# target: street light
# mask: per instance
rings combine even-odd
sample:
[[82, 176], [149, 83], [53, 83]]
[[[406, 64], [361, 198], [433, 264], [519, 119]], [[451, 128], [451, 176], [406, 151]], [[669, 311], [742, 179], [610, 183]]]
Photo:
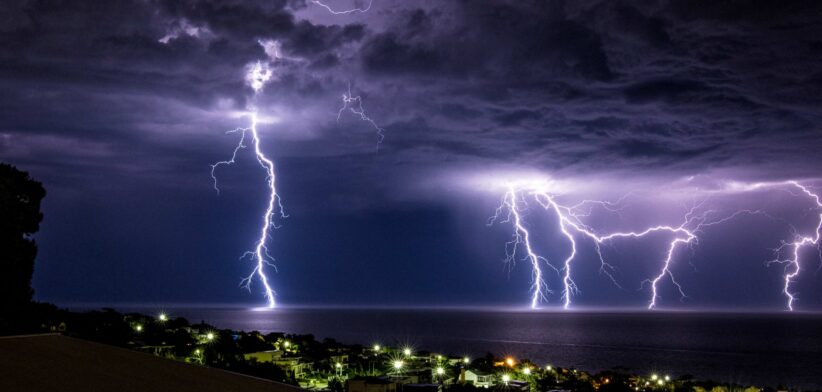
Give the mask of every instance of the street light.
[[168, 318], [166, 314], [164, 313], [160, 313], [158, 316], [158, 320], [162, 322], [168, 321], [167, 320]]
[[139, 324], [138, 323], [135, 327], [136, 332], [141, 332], [143, 330], [143, 326]]
[[215, 337], [214, 333], [212, 332], [208, 332], [206, 335], [206, 339], [209, 341], [213, 341]]
[[523, 373], [526, 375], [530, 375], [531, 373], [531, 369], [530, 367], [526, 367], [523, 369]]
[[465, 364], [469, 364], [470, 362], [470, 358], [468, 357], [464, 357], [463, 359], [463, 363]]
[[664, 385], [664, 381], [661, 379], [660, 378], [657, 382], [659, 386], [660, 386]]
[[443, 367], [437, 367], [436, 369], [436, 373], [439, 377], [440, 376], [444, 375], [445, 371]]
[[406, 346], [403, 350], [403, 354], [406, 356], [410, 356], [412, 353], [412, 352], [411, 348], [407, 347]]
[[504, 374], [502, 377], [502, 381], [507, 385], [508, 384], [510, 380], [510, 376], [508, 374]]
[[373, 344], [373, 349], [375, 352], [379, 352], [381, 350], [381, 346], [379, 344], [375, 344], [374, 346]]
[[551, 371], [552, 370], [552, 366], [551, 365], [547, 365], [546, 368], [547, 371]]
[[658, 375], [656, 374], [652, 374], [651, 376], [651, 380], [654, 381], [656, 381], [658, 379]]
[[511, 357], [507, 357], [505, 361], [508, 366], [511, 367], [515, 364], [515, 360]]
[[394, 369], [398, 371], [401, 370], [404, 364], [405, 363], [401, 360], [395, 360], [393, 363], [393, 365]]
[[667, 374], [664, 378], [666, 382], [670, 381], [670, 376], [668, 375]]

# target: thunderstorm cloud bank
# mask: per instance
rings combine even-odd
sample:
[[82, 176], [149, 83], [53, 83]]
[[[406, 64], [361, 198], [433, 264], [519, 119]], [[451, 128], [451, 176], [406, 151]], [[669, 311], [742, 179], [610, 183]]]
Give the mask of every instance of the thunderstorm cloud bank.
[[[11, 1], [0, 4], [0, 158], [31, 172], [49, 188], [35, 282], [38, 298], [66, 302], [235, 302], [256, 300], [235, 287], [249, 266], [236, 259], [252, 242], [266, 194], [252, 156], [244, 155], [220, 176], [222, 195], [213, 194], [208, 164], [227, 157], [237, 140], [224, 132], [245, 125], [243, 115], [252, 103], [266, 119], [259, 129], [264, 149], [277, 165], [278, 190], [291, 215], [271, 237], [279, 273], [272, 275], [285, 303], [382, 303], [527, 304], [528, 264], [503, 265], [510, 227], [484, 224], [505, 192], [495, 186], [514, 178], [548, 178], [570, 203], [591, 197], [614, 200], [630, 194], [619, 214], [595, 210], [588, 223], [604, 230], [635, 229], [659, 223], [676, 224], [693, 204], [710, 198], [711, 208], [729, 212], [740, 209], [767, 211], [710, 228], [695, 246], [683, 249], [674, 268], [689, 297], [683, 301], [667, 287], [661, 296], [668, 307], [783, 308], [782, 266], [765, 265], [782, 242], [812, 232], [817, 214], [811, 201], [788, 189], [744, 189], [746, 184], [799, 180], [813, 188], [822, 166], [822, 31], [820, 2], [610, 1], [423, 1], [375, 0], [368, 11], [335, 16], [313, 2], [294, 0], [238, 1]], [[644, 306], [647, 296], [640, 283], [655, 272], [666, 242], [650, 239], [606, 248], [605, 255], [617, 268], [621, 289], [599, 273], [589, 246], [580, 241], [577, 303], [583, 306]], [[822, 285], [816, 248], [803, 253], [805, 275], [795, 283], [801, 309], [822, 309]], [[546, 258], [561, 258], [568, 250], [551, 217], [530, 212]], [[349, 88], [386, 136], [375, 150], [379, 135], [355, 113], [337, 115]], [[245, 77], [253, 64], [264, 64], [268, 82], [254, 99]], [[354, 3], [327, 1], [344, 9]]]

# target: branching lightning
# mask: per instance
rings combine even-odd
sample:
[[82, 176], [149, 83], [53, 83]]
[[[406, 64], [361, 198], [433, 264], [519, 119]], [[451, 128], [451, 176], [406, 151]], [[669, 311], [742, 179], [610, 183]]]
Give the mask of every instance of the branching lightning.
[[311, 2], [319, 6], [324, 8], [332, 14], [337, 15], [345, 15], [359, 12], [360, 13], [365, 13], [369, 11], [372, 5], [373, 0], [367, 0], [367, 6], [363, 7], [359, 6], [349, 9], [343, 10], [335, 10], [330, 6], [324, 3], [319, 0], [311, 0]]
[[337, 121], [339, 121], [343, 112], [347, 109], [352, 113], [358, 116], [363, 121], [369, 122], [376, 131], [377, 135], [377, 150], [384, 139], [384, 129], [380, 126], [366, 114], [361, 96], [354, 96], [351, 92], [351, 86], [349, 82], [347, 93], [342, 94], [342, 100], [343, 106], [338, 110]]
[[515, 228], [512, 240], [506, 244], [506, 262], [515, 263], [516, 254], [520, 246], [525, 247], [526, 257], [530, 262], [532, 266], [532, 291], [531, 308], [537, 308], [540, 302], [547, 299], [546, 294], [552, 293], [544, 280], [540, 262], [545, 262], [546, 265], [556, 270], [546, 259], [538, 255], [533, 249], [530, 237], [530, 233], [523, 223], [522, 214], [525, 202], [521, 200], [522, 206], [518, 205], [520, 197], [513, 186], [509, 186], [508, 190], [503, 197], [502, 204], [495, 210], [495, 215], [490, 218], [488, 224], [490, 225], [498, 221], [502, 223], [512, 222]]
[[[515, 228], [512, 240], [506, 246], [506, 261], [514, 261], [518, 249], [524, 248], [527, 259], [531, 260], [533, 278], [531, 307], [535, 308], [552, 293], [543, 278], [541, 262], [560, 273], [563, 287], [561, 297], [564, 309], [569, 309], [572, 303], [572, 297], [580, 292], [579, 288], [573, 278], [572, 265], [577, 253], [577, 235], [591, 240], [600, 263], [600, 273], [608, 277], [617, 287], [621, 287], [613, 274], [616, 268], [604, 260], [601, 245], [622, 238], [642, 238], [658, 232], [668, 233], [673, 236], [669, 243], [659, 273], [643, 281], [642, 285], [650, 285], [651, 297], [647, 305], [649, 309], [654, 309], [660, 296], [657, 290], [662, 280], [667, 278], [683, 298], [687, 297], [681, 285], [676, 279], [671, 269], [676, 250], [682, 245], [698, 242], [698, 234], [703, 228], [723, 223], [742, 214], [765, 214], [758, 210], [741, 210], [722, 218], [708, 219], [715, 211], [708, 210], [697, 213], [703, 203], [696, 205], [686, 213], [683, 222], [679, 225], [659, 225], [640, 231], [617, 232], [606, 234], [599, 234], [581, 220], [591, 214], [591, 209], [584, 210], [585, 205], [598, 205], [611, 212], [619, 214], [618, 206], [625, 197], [616, 202], [593, 200], [586, 200], [571, 206], [562, 205], [556, 200], [556, 196], [539, 186], [520, 188], [509, 184], [500, 204], [490, 222], [511, 222]], [[553, 213], [557, 218], [559, 230], [568, 241], [570, 246], [570, 252], [559, 267], [554, 266], [545, 258], [533, 251], [532, 236], [525, 226], [522, 214], [525, 196], [533, 197], [545, 210]]]
[[[804, 194], [811, 198], [815, 202], [815, 207], [819, 209], [819, 221], [812, 236], [805, 236], [794, 233], [794, 239], [792, 242], [782, 241], [781, 245], [774, 250], [776, 254], [775, 259], [768, 261], [767, 264], [785, 264], [785, 270], [783, 292], [787, 299], [787, 307], [790, 312], [794, 310], [793, 304], [797, 299], [797, 294], [791, 291], [791, 285], [801, 272], [799, 253], [805, 246], [816, 246], [821, 258], [822, 258], [822, 248], [820, 248], [820, 235], [822, 232], [822, 203], [819, 195], [815, 193], [808, 188], [795, 181], [788, 181], [787, 184], [797, 188]], [[779, 258], [783, 251], [787, 251], [791, 256], [787, 258]]]
[[[240, 259], [251, 257], [255, 262], [255, 267], [249, 275], [242, 279], [240, 285], [250, 291], [251, 283], [255, 276], [258, 277], [263, 286], [268, 308], [276, 307], [275, 293], [270, 284], [265, 271], [265, 266], [276, 268], [273, 263], [274, 259], [270, 254], [267, 244], [270, 237], [270, 229], [278, 227], [274, 219], [278, 214], [281, 219], [287, 217], [276, 188], [275, 163], [261, 150], [258, 129], [258, 115], [256, 109], [252, 109], [248, 114], [251, 125], [247, 128], [237, 128], [227, 133], [240, 133], [240, 139], [232, 154], [230, 159], [217, 162], [211, 165], [211, 175], [214, 182], [214, 189], [219, 193], [215, 171], [221, 166], [234, 164], [239, 151], [248, 147], [246, 141], [250, 134], [251, 144], [257, 161], [266, 173], [266, 181], [268, 189], [268, 200], [260, 228], [260, 234], [255, 243], [254, 250], [245, 252]], [[253, 89], [255, 97], [274, 76], [273, 71], [268, 63], [256, 62], [248, 67], [246, 75], [246, 82]], [[278, 52], [272, 59], [280, 58]], [[259, 43], [265, 47], [265, 43]]]

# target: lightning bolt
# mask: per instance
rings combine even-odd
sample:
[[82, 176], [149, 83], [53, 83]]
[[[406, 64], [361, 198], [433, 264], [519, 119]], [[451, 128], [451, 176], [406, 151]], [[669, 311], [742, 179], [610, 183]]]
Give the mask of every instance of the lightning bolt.
[[345, 15], [359, 12], [360, 13], [365, 13], [369, 11], [372, 5], [373, 0], [369, 0], [366, 7], [357, 7], [349, 9], [338, 11], [333, 9], [328, 5], [324, 3], [319, 0], [311, 0], [311, 2], [319, 6], [324, 8], [332, 14], [337, 15]]
[[[817, 225], [813, 236], [804, 236], [796, 234], [793, 242], [782, 241], [782, 244], [778, 248], [774, 249], [776, 255], [775, 259], [768, 261], [768, 265], [775, 263], [781, 264], [785, 264], [784, 286], [782, 291], [787, 299], [787, 307], [790, 312], [794, 310], [793, 304], [797, 299], [797, 294], [791, 291], [791, 285], [801, 272], [799, 253], [801, 249], [807, 246], [815, 245], [822, 259], [822, 248], [820, 248], [820, 233], [822, 233], [822, 212], [819, 212], [819, 222]], [[789, 181], [785, 183], [797, 188], [815, 202], [815, 207], [822, 211], [822, 203], [819, 195], [815, 193], [808, 188], [795, 181]], [[789, 249], [790, 258], [780, 259], [780, 256], [784, 249]]]
[[[561, 298], [564, 309], [569, 309], [572, 303], [572, 297], [581, 292], [573, 278], [572, 266], [577, 254], [577, 235], [592, 240], [600, 265], [599, 271], [610, 279], [617, 287], [621, 287], [613, 274], [615, 267], [604, 260], [601, 245], [621, 238], [643, 238], [654, 233], [665, 232], [674, 236], [669, 243], [659, 273], [643, 282], [641, 288], [648, 284], [652, 293], [647, 308], [654, 309], [659, 298], [658, 287], [663, 279], [668, 278], [684, 300], [687, 296], [681, 285], [676, 279], [671, 269], [676, 250], [682, 245], [698, 242], [698, 233], [707, 227], [723, 223], [742, 214], [765, 214], [758, 210], [740, 210], [719, 219], [709, 219], [710, 215], [716, 211], [709, 210], [696, 214], [702, 204], [695, 205], [685, 215], [683, 222], [679, 225], [658, 225], [639, 231], [614, 232], [607, 234], [599, 234], [580, 219], [591, 215], [591, 208], [584, 210], [585, 205], [598, 205], [607, 210], [619, 214], [618, 206], [628, 195], [615, 202], [588, 200], [569, 206], [561, 204], [556, 200], [556, 196], [539, 187], [531, 187], [519, 190], [534, 198], [545, 210], [553, 212], [557, 216], [559, 230], [570, 244], [570, 252], [564, 260], [560, 269], [556, 268], [543, 257], [536, 254], [531, 243], [531, 235], [526, 228], [518, 204], [518, 188], [509, 185], [500, 205], [488, 223], [501, 222], [512, 222], [515, 228], [514, 237], [506, 246], [506, 261], [513, 261], [518, 247], [524, 245], [527, 258], [531, 261], [534, 280], [531, 307], [536, 309], [540, 301], [547, 298], [541, 289], [548, 286], [542, 279], [542, 273], [539, 267], [541, 261], [561, 273], [563, 287]], [[504, 221], [499, 219], [505, 215]], [[546, 289], [547, 294], [553, 293]]]
[[[276, 269], [273, 263], [274, 259], [270, 254], [267, 244], [270, 237], [269, 232], [271, 228], [277, 228], [274, 218], [276, 213], [282, 218], [288, 217], [284, 211], [281, 199], [277, 192], [275, 168], [274, 162], [261, 150], [258, 128], [258, 115], [256, 109], [252, 109], [248, 114], [251, 125], [247, 128], [237, 128], [227, 133], [240, 133], [240, 139], [232, 154], [230, 159], [217, 162], [211, 165], [211, 175], [214, 182], [214, 188], [219, 195], [215, 170], [220, 167], [234, 164], [240, 150], [247, 148], [246, 139], [250, 136], [251, 142], [256, 160], [266, 173], [266, 180], [268, 191], [268, 200], [262, 219], [259, 236], [256, 241], [253, 251], [247, 251], [240, 258], [251, 257], [255, 262], [255, 266], [249, 275], [242, 279], [240, 285], [250, 291], [253, 278], [258, 277], [263, 286], [268, 308], [276, 307], [275, 293], [270, 284], [265, 271], [266, 265]], [[246, 75], [246, 82], [253, 89], [255, 97], [275, 75], [269, 63], [257, 62], [248, 67]], [[280, 58], [278, 54], [271, 59]], [[259, 43], [265, 47], [265, 43]]]
[[352, 96], [350, 83], [349, 82], [347, 93], [342, 94], [342, 100], [343, 106], [338, 110], [337, 119], [338, 123], [343, 112], [347, 109], [352, 113], [358, 116], [363, 121], [370, 123], [372, 127], [376, 130], [377, 136], [377, 151], [384, 138], [384, 129], [381, 127], [365, 113], [361, 96]]
[[532, 291], [531, 308], [536, 309], [541, 301], [548, 299], [545, 293], [551, 294], [552, 292], [543, 279], [543, 275], [540, 265], [541, 261], [545, 263], [556, 270], [547, 260], [537, 254], [533, 249], [530, 238], [530, 233], [523, 223], [521, 208], [522, 210], [525, 206], [523, 201], [523, 207], [518, 206], [518, 201], [519, 197], [516, 190], [513, 186], [509, 186], [507, 191], [503, 196], [501, 204], [496, 210], [494, 215], [489, 220], [488, 225], [492, 225], [496, 222], [505, 223], [512, 222], [515, 229], [512, 240], [506, 244], [506, 262], [515, 263], [517, 253], [520, 247], [524, 247], [527, 259], [531, 262], [532, 268]]

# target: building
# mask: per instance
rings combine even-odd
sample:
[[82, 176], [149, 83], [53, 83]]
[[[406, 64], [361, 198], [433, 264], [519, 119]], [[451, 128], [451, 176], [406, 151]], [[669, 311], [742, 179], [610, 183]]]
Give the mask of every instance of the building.
[[460, 377], [460, 382], [473, 384], [475, 387], [482, 388], [488, 388], [494, 386], [494, 376], [492, 373], [488, 373], [477, 370], [472, 370], [462, 369]]

